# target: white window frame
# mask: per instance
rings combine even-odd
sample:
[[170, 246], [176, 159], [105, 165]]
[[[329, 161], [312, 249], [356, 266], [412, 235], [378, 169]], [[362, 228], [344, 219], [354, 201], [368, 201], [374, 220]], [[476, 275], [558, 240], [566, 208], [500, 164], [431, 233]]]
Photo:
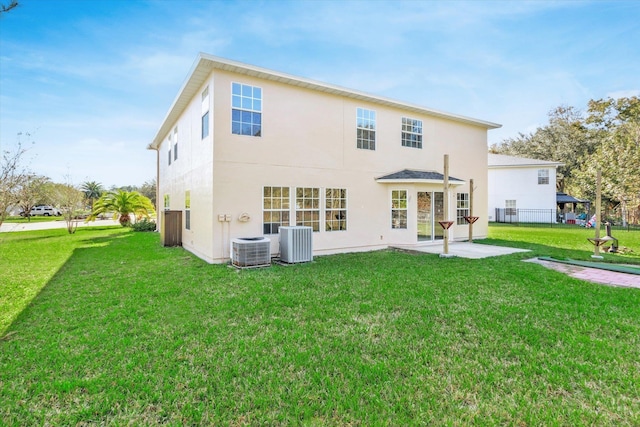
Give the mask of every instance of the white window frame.
[[[263, 124], [262, 118], [264, 93], [262, 87], [236, 82], [231, 82], [231, 133], [235, 135], [257, 137], [261, 137]], [[249, 113], [251, 116], [251, 123], [242, 121], [243, 113]], [[251, 128], [251, 133], [244, 133], [244, 123], [248, 123]], [[253, 120], [258, 116], [260, 123], [257, 134], [253, 126], [258, 126]], [[234, 111], [238, 111], [240, 116], [240, 120], [234, 120]], [[235, 85], [240, 86], [240, 94], [234, 93]], [[239, 132], [236, 132], [235, 123], [239, 124]], [[250, 95], [248, 87], [250, 90]]]
[[185, 229], [190, 231], [191, 227], [191, 199], [190, 190], [186, 190], [185, 193]]
[[325, 188], [325, 232], [346, 231], [348, 228], [348, 193], [346, 188]]
[[[284, 226], [289, 226], [291, 222], [291, 188], [286, 186], [263, 186], [262, 200], [263, 212], [262, 218], [263, 230], [263, 234], [267, 235], [278, 234], [279, 227]], [[280, 213], [280, 221], [273, 221], [273, 213]], [[274, 189], [280, 189], [281, 196], [274, 196]], [[283, 197], [282, 192], [286, 189], [287, 195]], [[269, 224], [269, 230], [265, 229], [266, 224]], [[267, 214], [269, 217], [269, 221], [265, 221]], [[273, 224], [277, 224], [275, 230]]]
[[[390, 197], [391, 201], [391, 229], [408, 229], [408, 214], [409, 194], [408, 190], [404, 189], [396, 189], [391, 191]], [[404, 193], [404, 199], [396, 197], [396, 193], [400, 194], [398, 193]], [[404, 211], [404, 218], [402, 218], [402, 214]], [[402, 205], [404, 201], [404, 208]]]
[[[407, 117], [402, 117], [402, 127], [401, 140], [402, 146], [406, 147], [422, 149], [423, 139], [423, 120], [415, 119]], [[415, 139], [411, 137], [415, 137]]]
[[320, 232], [320, 218], [321, 204], [320, 187], [296, 187], [295, 192], [295, 201], [294, 205], [295, 209], [295, 215], [296, 225], [301, 226], [308, 226], [312, 227], [313, 232]]
[[[357, 149], [376, 151], [376, 131], [377, 133], [376, 116], [377, 114], [375, 110], [359, 107], [356, 109], [356, 131]], [[366, 131], [368, 138], [361, 136]]]
[[469, 216], [470, 204], [469, 193], [457, 193], [456, 197], [456, 201], [457, 225], [463, 225], [468, 224], [464, 216]]
[[538, 185], [548, 185], [550, 181], [550, 174], [549, 169], [538, 169]]

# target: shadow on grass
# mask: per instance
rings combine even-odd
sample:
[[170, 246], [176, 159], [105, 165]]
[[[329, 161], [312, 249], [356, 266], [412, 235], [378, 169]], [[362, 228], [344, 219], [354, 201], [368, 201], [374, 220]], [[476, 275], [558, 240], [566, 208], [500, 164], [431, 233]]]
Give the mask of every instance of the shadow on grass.
[[68, 264], [73, 262], [78, 253], [87, 248], [98, 247], [103, 248], [117, 240], [129, 237], [131, 233], [123, 233], [119, 228], [109, 227], [79, 228], [75, 234], [69, 234], [66, 229], [54, 229], [26, 232], [6, 233], [1, 240], [4, 247], [0, 249], [0, 256], [7, 266], [0, 274], [0, 281], [4, 282], [0, 290], [0, 339], [31, 307], [52, 282], [57, 280], [61, 271], [67, 268]]
[[[491, 238], [475, 241], [473, 243], [510, 247], [530, 250], [530, 252], [514, 254], [521, 259], [525, 259], [543, 256], [552, 257], [558, 259], [567, 259], [569, 258], [577, 260], [592, 261], [593, 250], [585, 250], [566, 248], [515, 240], [511, 240]], [[625, 255], [605, 252], [600, 254], [605, 258], [601, 262], [616, 263], [640, 264], [640, 256], [635, 252]]]

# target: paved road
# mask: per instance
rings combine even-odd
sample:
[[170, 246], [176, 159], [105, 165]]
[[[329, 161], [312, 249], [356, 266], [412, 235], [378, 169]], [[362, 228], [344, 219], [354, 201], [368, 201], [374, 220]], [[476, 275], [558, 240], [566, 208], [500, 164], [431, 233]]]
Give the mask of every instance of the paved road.
[[[0, 227], [0, 232], [13, 232], [48, 229], [61, 228], [66, 228], [66, 221], [61, 219], [55, 221], [15, 223], [3, 223]], [[83, 221], [79, 221], [78, 227], [103, 226], [114, 225], [120, 225], [117, 220], [104, 219], [102, 220], [98, 220], [86, 223]]]

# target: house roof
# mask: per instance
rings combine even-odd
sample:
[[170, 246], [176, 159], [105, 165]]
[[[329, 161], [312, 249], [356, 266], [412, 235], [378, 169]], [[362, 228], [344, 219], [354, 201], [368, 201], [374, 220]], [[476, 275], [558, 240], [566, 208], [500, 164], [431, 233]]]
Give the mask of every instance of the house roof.
[[562, 192], [557, 192], [556, 195], [556, 199], [557, 203], [586, 203], [590, 201], [586, 200], [578, 199], [572, 196]]
[[[404, 170], [396, 172], [376, 178], [376, 181], [380, 183], [429, 183], [444, 184], [444, 175], [438, 172], [432, 171], [425, 171], [405, 169]], [[463, 180], [449, 176], [449, 185], [461, 185], [465, 183]]]
[[440, 111], [421, 106], [374, 95], [318, 81], [295, 76], [203, 53], [199, 53], [190, 70], [187, 77], [170, 108], [152, 142], [148, 145], [148, 149], [157, 149], [165, 136], [193, 98], [197, 93], [213, 70], [218, 69], [274, 81], [309, 89], [396, 108], [491, 129], [500, 128], [499, 124], [455, 114]]
[[563, 166], [565, 163], [558, 162], [534, 159], [513, 156], [489, 153], [488, 156], [488, 167], [491, 168], [525, 167], [538, 167], [542, 166], [553, 167]]

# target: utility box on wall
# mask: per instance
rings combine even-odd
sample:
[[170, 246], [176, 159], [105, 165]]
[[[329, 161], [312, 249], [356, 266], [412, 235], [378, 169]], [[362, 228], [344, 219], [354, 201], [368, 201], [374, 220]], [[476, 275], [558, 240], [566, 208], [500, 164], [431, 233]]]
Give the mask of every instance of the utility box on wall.
[[163, 215], [161, 230], [161, 239], [163, 246], [182, 246], [182, 211], [165, 210], [162, 215]]

